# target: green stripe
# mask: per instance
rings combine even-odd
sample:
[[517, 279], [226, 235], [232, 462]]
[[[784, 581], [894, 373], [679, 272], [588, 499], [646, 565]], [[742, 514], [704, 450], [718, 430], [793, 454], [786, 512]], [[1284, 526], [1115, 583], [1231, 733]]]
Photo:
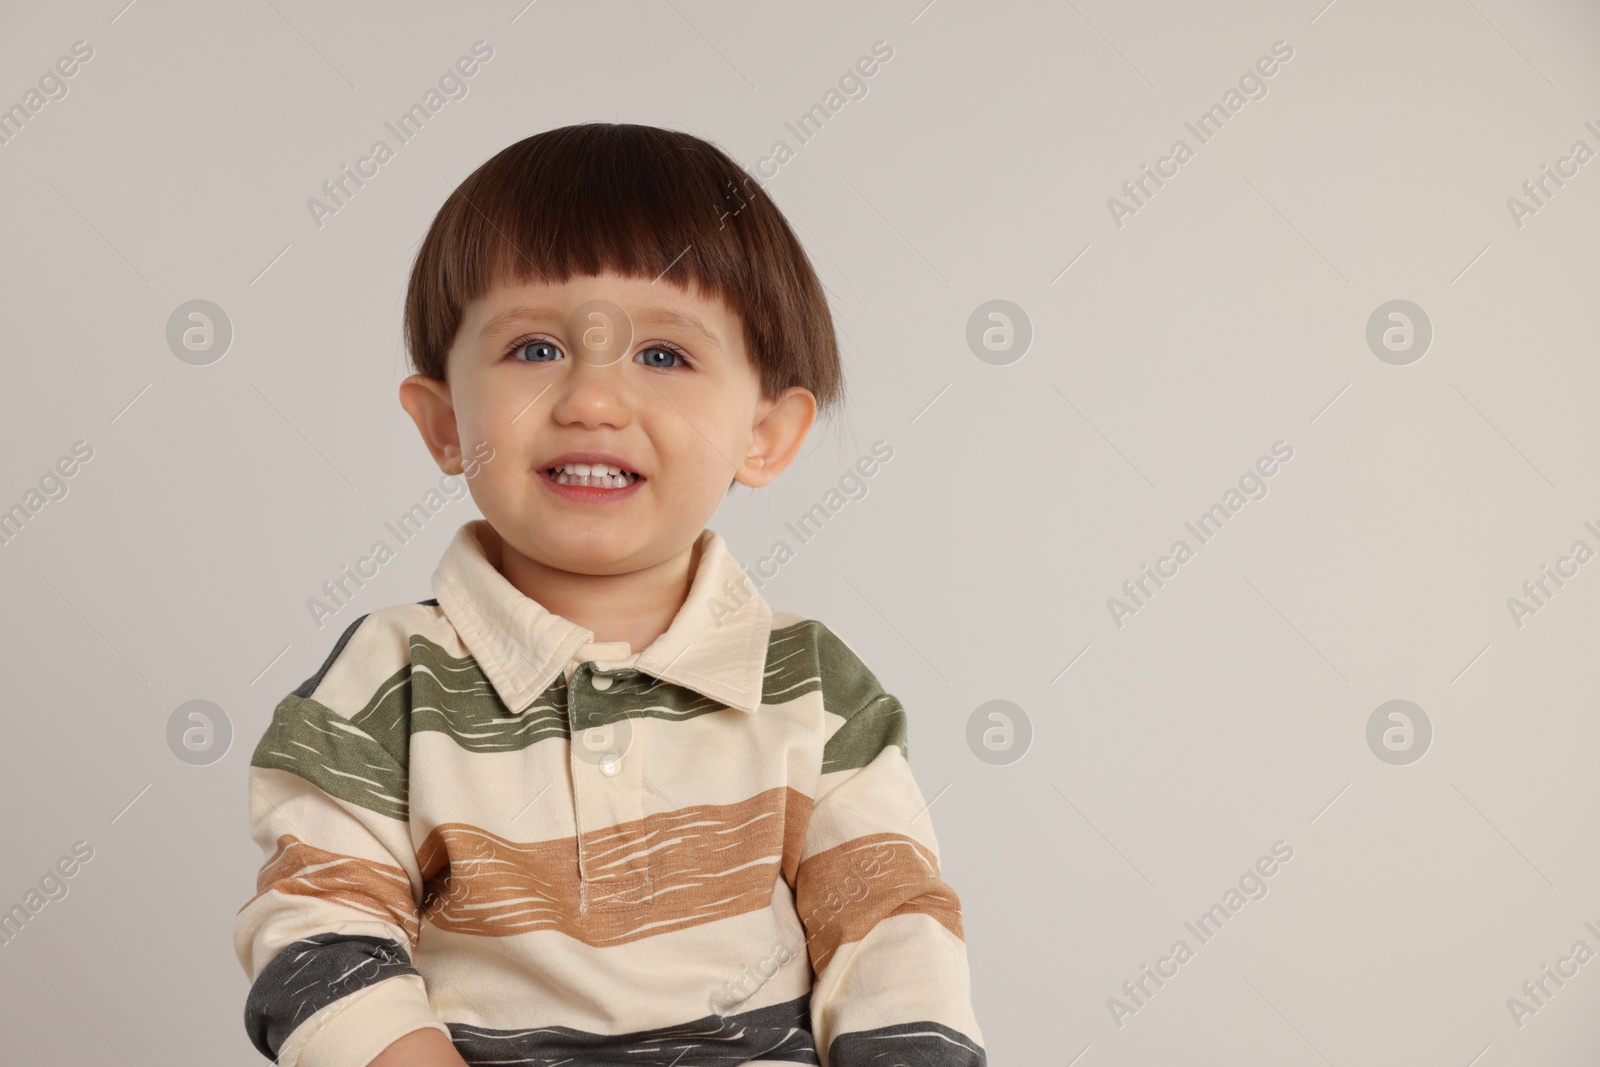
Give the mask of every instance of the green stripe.
[[292, 694], [281, 700], [251, 759], [251, 766], [289, 771], [334, 797], [403, 822], [408, 818], [408, 779], [405, 763], [397, 763], [389, 750], [376, 737], [315, 700]]
[[788, 629], [804, 631], [804, 640], [811, 663], [810, 671], [814, 675], [820, 674], [824, 706], [828, 711], [846, 718], [884, 691], [878, 680], [847, 645], [823, 623], [815, 620], [807, 620]]
[[[569, 738], [568, 690], [564, 673], [557, 676], [522, 716], [513, 716], [472, 657], [452, 657], [440, 646], [419, 635], [411, 635], [413, 731], [434, 730], [448, 734], [469, 751], [518, 751], [548, 737]], [[603, 701], [585, 709], [584, 729], [631, 718], [686, 719], [721, 710], [723, 705], [688, 689], [654, 679], [635, 669], [608, 672], [616, 679]]]
[[773, 634], [798, 632], [794, 638], [806, 645], [815, 675], [820, 676], [824, 709], [848, 720], [829, 740], [823, 750], [822, 773], [852, 770], [865, 766], [890, 744], [899, 747], [903, 756], [908, 756], [906, 718], [899, 700], [885, 691], [876, 677], [841, 639], [818, 620], [807, 620]]
[[[333, 796], [396, 819], [406, 820], [410, 735], [427, 729], [446, 734], [465, 750], [476, 752], [519, 751], [548, 738], [570, 739], [565, 676], [559, 674], [524, 715], [512, 715], [472, 656], [454, 657], [423, 635], [410, 635], [410, 663], [387, 677], [361, 709], [347, 719], [310, 697], [291, 693], [278, 706], [251, 759], [252, 766], [281, 769], [297, 775]], [[905, 713], [898, 700], [884, 691], [875, 676], [845, 644], [820, 621], [805, 620], [770, 633], [761, 700], [766, 705], [781, 705], [819, 691], [826, 711], [848, 720], [824, 746], [823, 773], [862, 768], [891, 744], [907, 753]], [[688, 689], [630, 669], [612, 673], [617, 681], [582, 724], [587, 728], [634, 717], [681, 721], [721, 710], [724, 705]]]
[[523, 715], [515, 716], [503, 702], [473, 657], [453, 657], [437, 644], [416, 633], [409, 638], [412, 668], [409, 698], [412, 711], [412, 732], [431, 730], [450, 735], [464, 750], [483, 752], [518, 751], [550, 737], [568, 737], [565, 678], [559, 674]]
[[849, 717], [848, 721], [824, 745], [821, 771], [826, 773], [856, 769], [865, 766], [891, 745], [898, 747], [903, 757], [908, 758], [906, 716], [898, 699], [888, 694], [882, 694]]

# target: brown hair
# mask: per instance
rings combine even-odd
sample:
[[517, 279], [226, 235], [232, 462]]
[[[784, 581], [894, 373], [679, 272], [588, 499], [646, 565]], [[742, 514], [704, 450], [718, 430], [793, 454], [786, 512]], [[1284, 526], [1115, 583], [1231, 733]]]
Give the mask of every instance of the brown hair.
[[562, 282], [573, 276], [611, 272], [633, 277], [663, 278], [698, 294], [719, 294], [743, 321], [746, 346], [767, 398], [797, 384], [812, 392], [822, 412], [843, 401], [844, 383], [833, 320], [821, 285], [801, 244], [763, 188], [719, 148], [691, 134], [638, 124], [586, 123], [545, 131], [502, 149], [465, 179], [446, 199], [421, 243], [408, 283], [404, 319], [405, 342], [416, 372], [441, 381], [464, 307], [499, 283]]

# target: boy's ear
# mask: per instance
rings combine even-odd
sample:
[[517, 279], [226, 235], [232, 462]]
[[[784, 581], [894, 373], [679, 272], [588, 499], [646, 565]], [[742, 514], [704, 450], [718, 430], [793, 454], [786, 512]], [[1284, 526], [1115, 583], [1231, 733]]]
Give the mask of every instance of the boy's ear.
[[461, 446], [448, 383], [419, 374], [415, 374], [402, 381], [399, 390], [400, 404], [410, 415], [436, 463], [446, 474], [459, 474], [463, 471]]
[[814, 395], [804, 387], [794, 386], [787, 389], [776, 399], [764, 398], [757, 411], [757, 422], [753, 428], [751, 444], [735, 475], [735, 482], [754, 488], [762, 487], [774, 480], [798, 454], [815, 420], [817, 407]]

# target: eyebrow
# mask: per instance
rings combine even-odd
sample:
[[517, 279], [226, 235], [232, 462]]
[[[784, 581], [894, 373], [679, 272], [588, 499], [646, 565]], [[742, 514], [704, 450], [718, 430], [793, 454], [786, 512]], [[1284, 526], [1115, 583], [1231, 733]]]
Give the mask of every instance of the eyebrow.
[[[650, 324], [675, 328], [719, 350], [722, 346], [720, 341], [698, 318], [665, 308], [652, 307], [641, 309], [631, 317], [635, 325]], [[502, 332], [515, 323], [526, 321], [565, 322], [567, 316], [554, 307], [515, 306], [497, 313], [486, 322], [479, 333], [479, 340], [483, 341]]]

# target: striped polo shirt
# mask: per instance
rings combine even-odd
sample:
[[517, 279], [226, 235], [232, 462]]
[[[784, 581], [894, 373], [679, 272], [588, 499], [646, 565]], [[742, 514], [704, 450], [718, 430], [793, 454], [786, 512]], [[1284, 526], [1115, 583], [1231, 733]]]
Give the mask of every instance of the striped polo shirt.
[[253, 896], [237, 913], [233, 942], [250, 985], [243, 1018], [254, 1047], [286, 1067], [363, 1067], [400, 1036], [429, 1026], [447, 1035], [466, 1062], [584, 1067], [785, 1064], [981, 1067], [988, 1062], [972, 1007], [959, 897], [942, 879], [930, 812], [908, 765], [906, 713], [844, 642], [819, 621], [769, 607], [714, 530], [696, 539], [689, 595], [666, 631], [639, 653], [547, 610], [501, 575], [499, 535], [481, 518], [458, 529], [433, 578], [434, 599], [376, 610], [349, 625], [320, 669], [278, 704], [248, 767], [250, 831], [265, 855]]

